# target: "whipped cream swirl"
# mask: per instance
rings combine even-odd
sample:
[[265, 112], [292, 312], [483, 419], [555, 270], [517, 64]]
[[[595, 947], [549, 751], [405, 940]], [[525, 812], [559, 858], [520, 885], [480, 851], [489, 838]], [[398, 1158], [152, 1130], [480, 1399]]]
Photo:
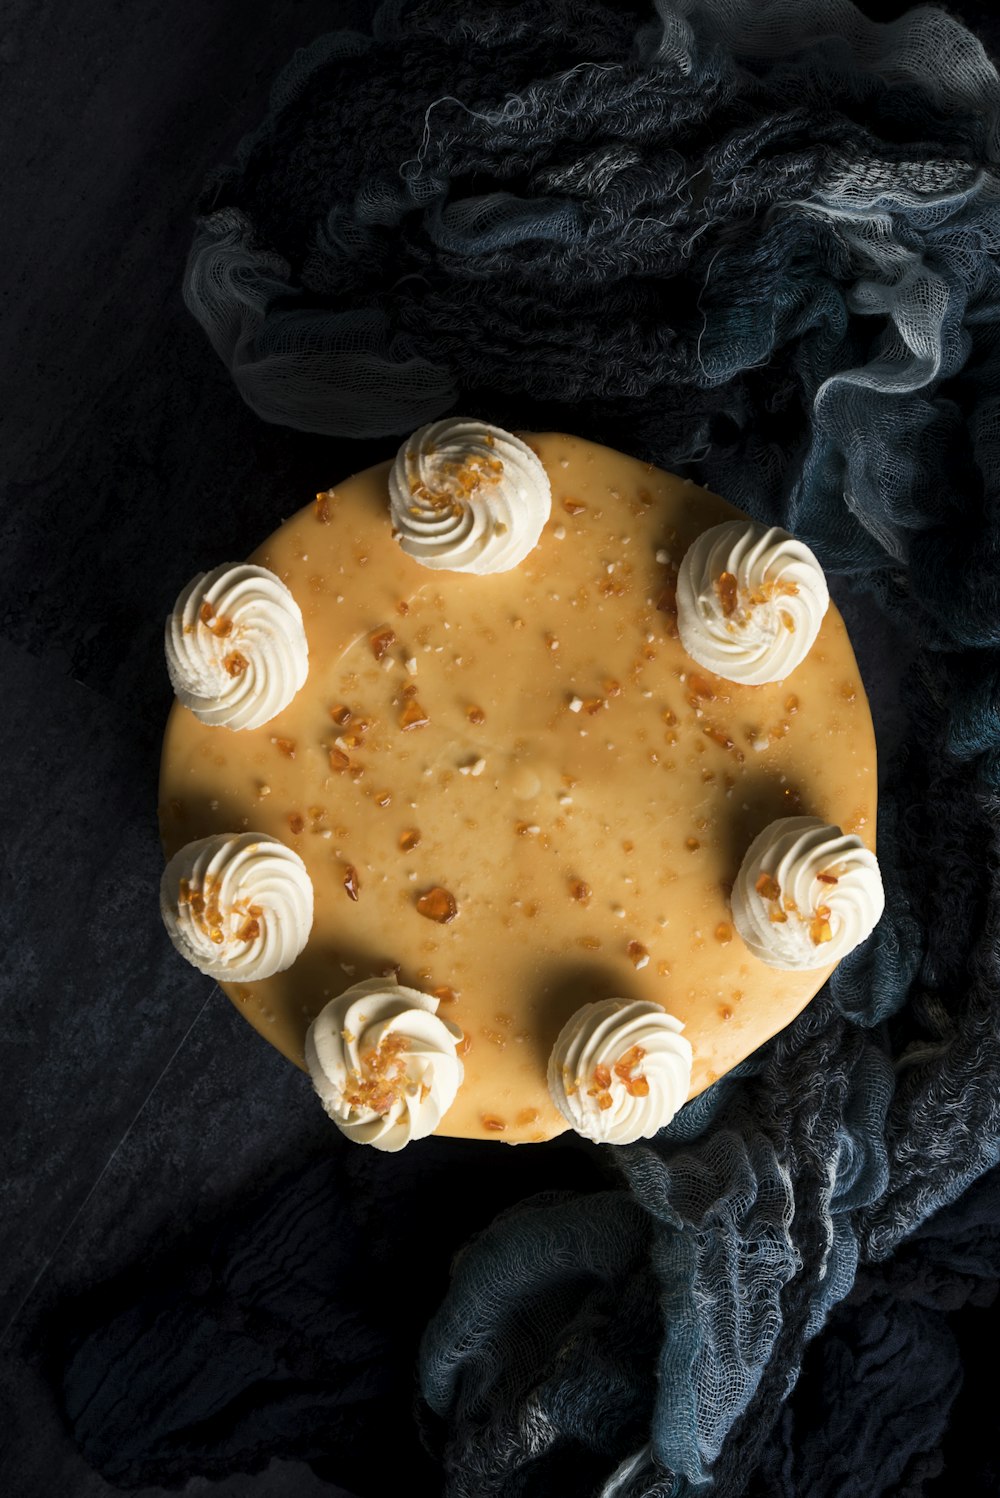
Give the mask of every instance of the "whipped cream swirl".
[[313, 886], [301, 857], [276, 838], [263, 833], [218, 834], [188, 843], [168, 862], [161, 880], [160, 897], [161, 911], [168, 934], [180, 954], [197, 969], [218, 980], [240, 982], [261, 980], [290, 967], [306, 944], [313, 921]]
[[308, 675], [308, 649], [301, 611], [288, 588], [269, 569], [249, 564], [225, 564], [195, 577], [179, 596], [165, 627], [165, 649], [168, 672], [176, 697], [203, 723], [237, 730], [258, 728], [280, 713], [300, 690]]
[[680, 639], [687, 653], [699, 664], [719, 676], [740, 684], [757, 685], [784, 679], [805, 659], [817, 636], [830, 599], [823, 569], [810, 549], [780, 528], [766, 528], [749, 521], [732, 521], [709, 529], [692, 544], [682, 560], [677, 581], [677, 620]]
[[691, 1044], [680, 1034], [684, 1026], [659, 1005], [651, 1002], [610, 999], [586, 1004], [576, 1011], [558, 1035], [548, 1063], [548, 1089], [559, 1112], [579, 1134], [600, 1143], [623, 1144], [650, 1137], [667, 1124], [686, 1100], [690, 1087], [692, 1059]]
[[305, 1060], [324, 1109], [348, 1138], [394, 1153], [411, 1141], [431, 1134], [453, 1102], [464, 1075], [464, 1065], [455, 1050], [463, 1031], [437, 1016], [438, 999], [385, 978], [373, 978], [357, 983], [326, 1005], [309, 1028], [305, 1044]]
[[809, 970], [834, 965], [869, 936], [883, 913], [885, 896], [877, 860], [858, 838], [812, 816], [776, 819], [753, 841], [744, 859], [730, 897], [735, 927], [751, 952], [769, 966], [785, 970]]
[[450, 418], [424, 426], [410, 436], [400, 448], [388, 480], [393, 532], [403, 550], [425, 567], [483, 574], [506, 571], [518, 566], [536, 546], [551, 509], [551, 489], [545, 468], [532, 450], [517, 437], [501, 429], [470, 419]]

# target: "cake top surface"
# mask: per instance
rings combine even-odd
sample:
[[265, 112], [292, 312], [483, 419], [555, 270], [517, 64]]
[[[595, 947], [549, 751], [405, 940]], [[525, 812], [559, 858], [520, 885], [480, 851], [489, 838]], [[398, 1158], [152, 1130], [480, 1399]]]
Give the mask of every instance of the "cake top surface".
[[172, 710], [164, 742], [159, 810], [166, 853], [214, 833], [252, 831], [275, 836], [298, 853], [311, 878], [316, 907], [309, 942], [290, 968], [255, 982], [222, 985], [247, 1019], [292, 1060], [303, 1066], [306, 1031], [326, 1003], [358, 981], [386, 973], [438, 999], [438, 1015], [460, 1029], [464, 1078], [437, 1132], [514, 1142], [549, 1138], [567, 1127], [546, 1086], [547, 1065], [558, 1032], [582, 1005], [611, 998], [659, 1003], [681, 1023], [692, 1053], [691, 1097], [790, 1021], [817, 991], [833, 965], [779, 972], [756, 957], [735, 929], [730, 897], [745, 853], [769, 824], [780, 818], [811, 815], [873, 846], [876, 796], [875, 743], [867, 702], [843, 620], [831, 604], [806, 659], [780, 681], [752, 686], [728, 680], [693, 662], [680, 640], [676, 617], [676, 573], [686, 552], [709, 528], [746, 517], [696, 485], [575, 436], [521, 434], [549, 473], [553, 504], [537, 545], [513, 569], [482, 576], [427, 568], [392, 541], [387, 463], [350, 478], [286, 521], [248, 560], [278, 575], [301, 612], [308, 644], [309, 676], [290, 704], [266, 724], [239, 732], [201, 722], [180, 703]]

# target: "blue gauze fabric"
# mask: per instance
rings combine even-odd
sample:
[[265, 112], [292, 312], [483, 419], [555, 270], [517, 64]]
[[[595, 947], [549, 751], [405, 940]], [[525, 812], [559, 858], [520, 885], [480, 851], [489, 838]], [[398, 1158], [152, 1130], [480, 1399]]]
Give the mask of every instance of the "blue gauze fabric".
[[578, 431], [700, 480], [759, 518], [787, 525], [897, 626], [908, 666], [905, 747], [886, 779], [877, 834], [889, 905], [881, 925], [793, 1025], [686, 1108], [652, 1142], [608, 1152], [606, 1193], [523, 1202], [458, 1255], [448, 1293], [422, 1340], [421, 1389], [439, 1424], [450, 1498], [578, 1493], [679, 1498], [711, 1480], [718, 1494], [746, 1493], [750, 1474], [773, 1457], [776, 1423], [810, 1341], [856, 1281], [998, 1160], [1000, 1133], [998, 866], [1000, 815], [1000, 191], [997, 174], [1000, 79], [978, 41], [944, 12], [922, 7], [885, 26], [866, 21], [847, 0], [659, 0], [655, 7], [560, 0], [546, 6], [396, 2], [381, 7], [369, 34], [335, 33], [297, 56], [277, 84], [268, 118], [206, 189], [184, 294], [249, 404], [267, 419], [318, 432], [369, 438], [402, 433], [457, 406], [509, 425]]

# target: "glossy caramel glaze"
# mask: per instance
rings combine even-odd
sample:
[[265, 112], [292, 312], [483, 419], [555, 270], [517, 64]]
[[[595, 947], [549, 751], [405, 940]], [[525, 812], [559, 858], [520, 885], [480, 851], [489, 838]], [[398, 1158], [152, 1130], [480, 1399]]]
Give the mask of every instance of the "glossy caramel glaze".
[[464, 1028], [465, 1082], [438, 1132], [516, 1142], [548, 1139], [566, 1127], [547, 1095], [545, 1064], [558, 1030], [578, 1005], [612, 995], [656, 1000], [682, 1021], [694, 1052], [692, 1097], [788, 1023], [814, 995], [831, 970], [779, 973], [752, 958], [733, 929], [726, 895], [748, 845], [769, 820], [799, 812], [817, 815], [874, 845], [877, 758], [869, 709], [844, 623], [832, 604], [808, 660], [782, 683], [737, 687], [695, 667], [678, 642], [672, 607], [674, 570], [697, 533], [739, 512], [688, 482], [577, 437], [529, 436], [552, 480], [553, 511], [536, 550], [513, 572], [484, 577], [428, 571], [404, 555], [390, 537], [385, 464], [353, 477], [285, 522], [249, 559], [276, 571], [302, 607], [311, 656], [308, 682], [289, 708], [260, 730], [208, 729], [176, 704], [166, 725], [159, 809], [165, 852], [213, 832], [252, 829], [280, 836], [304, 858], [315, 889], [315, 921], [308, 946], [290, 970], [255, 984], [223, 986], [259, 1033], [301, 1067], [307, 1025], [328, 1000], [359, 979], [396, 968], [401, 982], [443, 994], [440, 1013]]

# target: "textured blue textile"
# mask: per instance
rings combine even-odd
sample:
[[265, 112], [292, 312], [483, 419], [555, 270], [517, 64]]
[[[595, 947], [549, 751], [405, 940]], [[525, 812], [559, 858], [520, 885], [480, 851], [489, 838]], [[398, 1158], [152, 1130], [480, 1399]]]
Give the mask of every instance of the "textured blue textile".
[[[422, 1344], [422, 1392], [446, 1429], [441, 1451], [451, 1496], [558, 1494], [585, 1454], [595, 1493], [679, 1498], [712, 1478], [717, 1493], [747, 1492], [809, 1343], [856, 1280], [998, 1160], [1000, 1140], [1000, 878], [1000, 315], [999, 78], [974, 37], [942, 12], [923, 7], [884, 27], [865, 21], [847, 0], [661, 0], [653, 7], [564, 0], [546, 5], [385, 4], [369, 35], [327, 36], [296, 58], [277, 86], [269, 118], [207, 189], [184, 294], [249, 403], [264, 417], [319, 432], [371, 437], [399, 433], [456, 406], [514, 425], [577, 430], [699, 479], [757, 516], [786, 523], [898, 623], [911, 653], [906, 751], [886, 782], [878, 836], [889, 904], [882, 924], [794, 1025], [687, 1109], [652, 1142], [609, 1153], [612, 1187], [604, 1195], [522, 1204], [467, 1246]], [[620, 1312], [652, 1288], [660, 1318], [624, 1339]]]

